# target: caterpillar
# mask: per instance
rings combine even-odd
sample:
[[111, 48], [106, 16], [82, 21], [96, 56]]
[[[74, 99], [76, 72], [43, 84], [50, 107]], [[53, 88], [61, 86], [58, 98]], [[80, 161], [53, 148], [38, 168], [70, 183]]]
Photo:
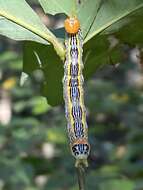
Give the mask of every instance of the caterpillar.
[[76, 159], [75, 166], [78, 168], [79, 164], [83, 164], [87, 167], [88, 166], [87, 159], [88, 156], [90, 151], [90, 146], [88, 142], [88, 128], [86, 120], [86, 111], [84, 103], [84, 92], [83, 87], [84, 79], [82, 74], [82, 70], [84, 66], [83, 63], [82, 59], [83, 47], [83, 41], [81, 32], [80, 28], [80, 24], [77, 18], [73, 17], [72, 17], [65, 19], [65, 25], [66, 37], [65, 41], [66, 55], [64, 66], [63, 89], [63, 95], [65, 103], [65, 113], [67, 121], [67, 129], [70, 142], [70, 147], [72, 154], [75, 158]]

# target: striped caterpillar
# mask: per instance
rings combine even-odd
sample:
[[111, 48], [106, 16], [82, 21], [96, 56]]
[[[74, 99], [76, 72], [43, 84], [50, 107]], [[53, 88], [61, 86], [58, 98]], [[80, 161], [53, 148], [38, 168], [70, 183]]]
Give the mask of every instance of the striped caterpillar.
[[76, 166], [77, 168], [79, 164], [83, 164], [88, 167], [87, 159], [90, 150], [90, 146], [88, 142], [88, 128], [86, 120], [86, 111], [84, 103], [84, 98], [83, 83], [84, 81], [82, 73], [83, 65], [82, 59], [83, 47], [83, 41], [81, 33], [80, 26], [78, 19], [74, 18], [67, 18], [65, 21], [65, 28], [67, 35], [65, 42], [66, 51], [66, 55], [64, 67], [63, 89], [63, 94], [65, 102], [65, 113], [67, 121], [68, 125], [67, 123], [68, 134], [70, 141], [70, 146], [72, 154], [76, 159], [75, 167]]

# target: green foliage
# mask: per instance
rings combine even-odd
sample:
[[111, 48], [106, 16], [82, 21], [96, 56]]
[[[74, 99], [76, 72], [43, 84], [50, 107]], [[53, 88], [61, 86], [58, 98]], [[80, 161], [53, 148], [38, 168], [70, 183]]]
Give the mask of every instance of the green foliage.
[[[124, 2], [115, 0], [111, 0], [109, 1], [103, 1], [103, 4], [102, 4], [100, 9], [95, 20], [94, 21], [86, 39], [85, 40], [86, 42], [99, 33], [105, 30], [106, 29], [110, 30], [110, 26], [112, 29], [112, 25], [124, 18], [127, 19], [128, 19], [129, 14], [130, 14], [139, 9], [142, 11], [143, 3], [141, 0], [125, 1]], [[118, 30], [122, 25], [122, 22], [119, 23], [121, 24], [117, 26]], [[123, 19], [123, 24], [124, 26], [125, 22]], [[128, 23], [127, 21], [126, 25]]]
[[36, 14], [24, 0], [17, 1], [17, 0], [10, 1], [6, 0], [6, 1], [1, 0], [0, 3], [0, 25], [1, 27], [0, 34], [4, 35], [11, 38], [15, 40], [29, 40], [36, 41], [42, 43], [48, 44], [48, 42], [40, 37], [38, 34], [39, 33], [47, 33], [47, 29]]
[[[54, 14], [62, 15], [64, 14], [69, 16], [74, 15], [79, 18], [84, 38], [85, 47], [84, 58], [87, 63], [85, 67], [85, 74], [86, 78], [91, 77], [94, 72], [100, 67], [106, 64], [114, 63], [115, 61], [119, 61], [120, 55], [120, 43], [125, 42], [133, 44], [137, 43], [141, 44], [142, 29], [140, 31], [142, 24], [142, 12], [143, 2], [140, 0], [130, 0], [122, 2], [119, 0], [101, 1], [103, 0], [94, 1], [80, 1], [82, 2], [77, 4], [75, 0], [69, 1], [62, 0], [48, 1], [38, 0], [46, 14]], [[25, 0], [18, 0], [10, 1], [0, 0], [0, 34], [1, 34], [16, 40], [34, 41], [33, 45], [30, 41], [26, 43], [24, 50], [24, 71], [31, 76], [33, 71], [38, 69], [42, 70], [44, 74], [43, 88], [42, 94], [48, 99], [49, 104], [54, 105], [59, 105], [62, 101], [62, 86], [60, 82], [63, 75], [63, 71], [61, 62], [56, 53], [60, 56], [61, 60], [64, 60], [65, 52], [63, 42], [64, 30], [53, 30], [55, 35], [44, 25], [37, 15], [31, 8]], [[111, 48], [110, 44], [108, 41], [108, 35], [112, 33], [119, 38], [120, 42]], [[103, 45], [103, 49], [98, 50], [98, 43]], [[27, 75], [22, 75], [22, 84], [25, 80]], [[58, 77], [53, 77], [56, 71]], [[43, 48], [43, 53], [39, 50]], [[37, 45], [35, 42], [42, 43]], [[55, 64], [59, 62], [59, 66]], [[43, 44], [47, 44], [44, 46], [40, 45]], [[52, 44], [55, 48], [51, 47]], [[54, 48], [56, 50], [55, 54]]]
[[[84, 39], [88, 34], [91, 27], [94, 21], [97, 14], [98, 9], [99, 9], [101, 4], [101, 0], [96, 0], [93, 4], [93, 1], [92, 0], [86, 1], [84, 1], [80, 4], [75, 3], [75, 0], [70, 1], [70, 2], [65, 0], [59, 1], [60, 0], [56, 0], [53, 2], [52, 0], [48, 1], [40, 0], [39, 1], [45, 12], [46, 13], [50, 14], [55, 15], [55, 14], [64, 13], [68, 16], [76, 15], [80, 21], [81, 27], [83, 34]], [[61, 5], [62, 3], [62, 7]], [[76, 4], [78, 5], [75, 5]]]
[[[23, 87], [19, 87], [19, 79], [22, 68], [22, 59], [18, 48], [18, 53], [8, 51], [0, 54], [0, 84], [1, 100], [6, 100], [10, 106], [12, 117], [7, 124], [0, 124], [0, 190], [77, 190], [76, 172], [73, 168], [74, 162], [73, 158], [70, 153], [66, 131], [66, 123], [64, 113], [64, 107], [62, 106], [52, 108], [50, 105], [57, 105], [62, 102], [62, 88], [63, 64], [61, 60], [64, 56], [63, 38], [64, 34], [64, 29], [54, 30], [55, 34], [59, 39], [54, 36], [44, 25], [36, 14], [24, 0], [16, 0], [10, 1], [0, 0], [0, 34], [16, 40], [24, 40], [24, 59], [23, 72], [21, 83], [25, 83]], [[128, 43], [132, 45], [142, 46], [142, 9], [143, 3], [141, 0], [123, 1], [114, 0], [104, 1], [96, 1], [96, 6], [92, 6], [93, 1], [80, 1], [84, 3], [75, 8], [74, 1], [53, 1], [45, 1], [39, 0], [45, 12], [49, 14], [61, 14], [71, 15], [75, 10], [80, 20], [84, 35], [84, 52], [83, 59], [85, 64], [84, 75], [86, 79], [90, 79], [86, 82], [85, 95], [88, 116], [89, 132], [91, 147], [91, 153], [89, 157], [89, 167], [86, 178], [87, 184], [87, 189], [108, 190], [108, 189], [139, 190], [143, 190], [143, 161], [142, 157], [143, 144], [142, 140], [143, 110], [142, 101], [143, 103], [142, 87], [135, 84], [130, 84], [128, 79], [129, 73], [133, 70], [142, 75], [142, 72], [136, 64], [129, 61], [121, 61], [123, 48], [122, 43]], [[111, 66], [106, 67], [102, 72], [97, 72], [96, 77], [90, 78], [98, 69], [105, 65], [114, 64], [120, 61], [123, 62], [117, 69]], [[109, 38], [110, 33], [120, 40], [111, 49], [111, 44]], [[1, 51], [4, 46], [0, 45]], [[46, 98], [40, 96], [42, 93]], [[4, 117], [8, 119], [7, 113]], [[124, 52], [124, 57], [128, 56]], [[26, 76], [30, 76], [28, 81]], [[8, 42], [4, 39], [4, 43]], [[57, 56], [60, 55], [61, 59]]]
[[[52, 105], [56, 105], [63, 100], [62, 95], [63, 97], [62, 88], [63, 66], [63, 64], [51, 46], [48, 46], [32, 42], [27, 42], [29, 43], [25, 43], [24, 48], [24, 55], [23, 59], [24, 63], [23, 70], [24, 72], [29, 74], [38, 69], [43, 71], [44, 76], [44, 80], [42, 83], [42, 95], [48, 98], [48, 103]], [[30, 66], [29, 64], [30, 62]]]

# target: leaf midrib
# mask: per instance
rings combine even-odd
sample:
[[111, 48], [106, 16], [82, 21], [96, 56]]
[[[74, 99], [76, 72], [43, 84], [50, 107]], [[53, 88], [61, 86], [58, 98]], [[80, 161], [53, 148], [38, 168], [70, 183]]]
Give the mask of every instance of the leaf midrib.
[[[6, 12], [0, 11], [0, 16], [4, 17], [9, 20], [26, 29], [37, 35], [43, 39], [46, 40], [47, 45], [49, 40], [49, 35], [41, 31], [36, 29], [36, 28], [31, 25], [27, 24], [29, 23], [24, 22], [20, 19], [17, 18], [12, 15], [8, 14], [10, 13], [7, 14]], [[47, 32], [48, 34], [48, 31]]]
[[1, 16], [22, 27], [30, 31], [46, 41], [47, 46], [48, 45], [50, 41], [52, 45], [53, 44], [54, 47], [58, 55], [60, 55], [60, 56], [62, 60], [65, 54], [65, 51], [63, 46], [57, 39], [52, 32], [51, 32], [47, 29], [46, 33], [41, 30], [36, 29], [35, 27], [29, 24], [6, 12], [2, 11], [0, 11], [0, 16]]
[[143, 4], [138, 6], [134, 9], [131, 9], [129, 12], [129, 10], [117, 18], [112, 20], [103, 26], [101, 27], [90, 35], [84, 40], [84, 43], [88, 42], [91, 38], [104, 30], [113, 24], [114, 24], [123, 18], [130, 14], [131, 14], [137, 10], [141, 8], [143, 8]]

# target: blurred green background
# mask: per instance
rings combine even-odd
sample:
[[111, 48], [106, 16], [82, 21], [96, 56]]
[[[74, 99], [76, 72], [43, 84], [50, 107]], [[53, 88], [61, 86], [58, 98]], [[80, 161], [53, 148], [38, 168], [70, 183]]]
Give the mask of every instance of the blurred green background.
[[[22, 68], [22, 48], [20, 44], [2, 37], [0, 37], [0, 52], [0, 190], [78, 190], [76, 175], [74, 164], [74, 159], [70, 153], [66, 129], [66, 121], [64, 115], [64, 105], [56, 107], [52, 107], [48, 105], [46, 99], [40, 96], [41, 92], [40, 86], [43, 76], [39, 70], [35, 71], [30, 79], [26, 81], [23, 87], [20, 86], [20, 79]], [[123, 63], [107, 66], [98, 71], [91, 79], [85, 82], [85, 102], [87, 109], [87, 119], [89, 127], [89, 140], [91, 144], [91, 153], [89, 157], [89, 167], [86, 174], [86, 185], [88, 190], [142, 190], [143, 188], [143, 89], [143, 69], [139, 63], [135, 55], [136, 49], [132, 49], [127, 46], [124, 51], [122, 62]]]

